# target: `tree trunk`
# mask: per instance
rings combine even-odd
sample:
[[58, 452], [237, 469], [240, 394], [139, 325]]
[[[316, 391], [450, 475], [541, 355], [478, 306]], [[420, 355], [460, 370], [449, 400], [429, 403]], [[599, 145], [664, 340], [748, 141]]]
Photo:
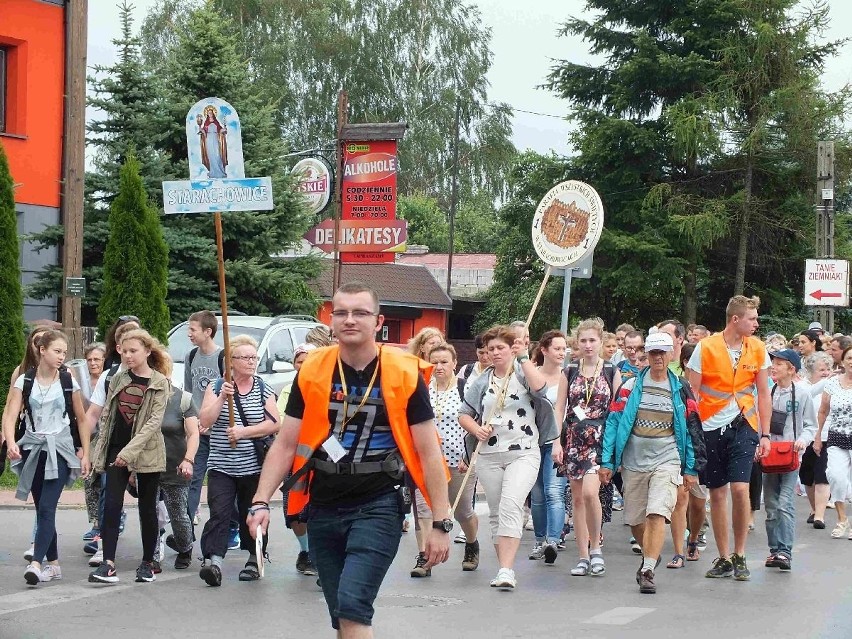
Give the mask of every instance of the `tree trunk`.
[[697, 322], [697, 275], [698, 259], [693, 259], [690, 263], [684, 275], [683, 325], [688, 325]]
[[750, 152], [747, 159], [744, 188], [744, 199], [742, 216], [740, 222], [740, 231], [734, 285], [734, 295], [742, 295], [744, 291], [747, 253], [750, 225], [751, 201], [753, 184], [754, 157]]

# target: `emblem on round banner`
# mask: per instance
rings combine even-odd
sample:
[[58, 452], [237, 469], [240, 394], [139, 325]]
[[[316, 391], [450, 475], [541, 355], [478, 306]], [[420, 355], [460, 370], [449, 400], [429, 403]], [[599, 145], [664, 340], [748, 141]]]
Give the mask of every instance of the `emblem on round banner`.
[[594, 250], [600, 238], [604, 222], [604, 210], [600, 197], [594, 188], [580, 181], [568, 180], [557, 185], [548, 191], [537, 207], [533, 220], [532, 233], [532, 241], [536, 252], [543, 262], [555, 268], [565, 268], [574, 265]]
[[312, 157], [299, 160], [290, 172], [297, 180], [296, 189], [304, 198], [310, 214], [317, 214], [322, 212], [328, 204], [331, 193], [331, 173], [327, 164], [321, 158]]

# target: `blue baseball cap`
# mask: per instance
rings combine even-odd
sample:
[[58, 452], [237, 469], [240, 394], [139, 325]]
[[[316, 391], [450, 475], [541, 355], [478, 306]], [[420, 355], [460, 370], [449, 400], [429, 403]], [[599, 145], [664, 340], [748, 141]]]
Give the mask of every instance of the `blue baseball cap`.
[[793, 365], [795, 370], [798, 371], [801, 369], [801, 355], [792, 349], [783, 349], [769, 353], [770, 358], [775, 359], [781, 359], [789, 362]]

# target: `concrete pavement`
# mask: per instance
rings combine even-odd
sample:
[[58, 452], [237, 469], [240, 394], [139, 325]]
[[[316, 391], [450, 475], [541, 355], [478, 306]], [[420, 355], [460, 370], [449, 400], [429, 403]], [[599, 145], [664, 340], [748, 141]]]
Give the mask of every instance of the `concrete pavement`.
[[[792, 573], [762, 567], [766, 552], [762, 513], [757, 516], [757, 530], [749, 535], [748, 557], [753, 579], [748, 583], [703, 578], [714, 555], [712, 542], [699, 561], [679, 570], [658, 569], [658, 595], [640, 595], [634, 579], [639, 560], [627, 543], [629, 532], [616, 512], [614, 523], [605, 525], [607, 574], [599, 578], [569, 576], [576, 554], [572, 543], [552, 568], [525, 558], [533, 539], [527, 532], [516, 567], [519, 585], [515, 592], [499, 592], [487, 586], [497, 569], [493, 549], [483, 542], [481, 568], [472, 574], [460, 570], [463, 545], [453, 544], [451, 562], [434, 569], [430, 579], [411, 579], [408, 574], [416, 553], [414, 533], [403, 535], [400, 552], [387, 577], [376, 605], [375, 637], [482, 639], [533, 637], [636, 638], [839, 638], [852, 636], [852, 541], [830, 539], [835, 514], [828, 512], [829, 530], [818, 531], [805, 524], [807, 501], [797, 497], [798, 536]], [[22, 580], [25, 563], [21, 556], [28, 545], [33, 519], [32, 510], [0, 510], [0, 524], [5, 533], [0, 544], [0, 639], [121, 637], [127, 639], [162, 637], [186, 639], [217, 637], [333, 637], [322, 595], [311, 578], [298, 575], [293, 568], [298, 547], [291, 533], [284, 529], [280, 509], [276, 507], [270, 547], [273, 560], [262, 582], [241, 583], [236, 580], [246, 553], [228, 553], [221, 589], [208, 588], [197, 576], [198, 562], [185, 572], [172, 569], [173, 552], [168, 551], [163, 574], [152, 584], [132, 583], [139, 555], [138, 523], [132, 515], [119, 544], [118, 566], [121, 583], [116, 586], [95, 586], [85, 582], [89, 570], [79, 537], [87, 528], [84, 514], [67, 509], [57, 514], [64, 580], [29, 589]], [[673, 553], [668, 539], [663, 560]], [[477, 509], [484, 515], [488, 510], [483, 502]]]

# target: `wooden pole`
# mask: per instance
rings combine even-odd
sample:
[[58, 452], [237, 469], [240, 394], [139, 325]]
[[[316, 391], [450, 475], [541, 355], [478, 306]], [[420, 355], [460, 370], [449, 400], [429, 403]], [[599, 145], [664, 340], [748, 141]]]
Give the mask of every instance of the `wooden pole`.
[[340, 287], [342, 264], [339, 249], [340, 223], [342, 215], [342, 183], [344, 171], [344, 146], [345, 142], [342, 138], [342, 132], [348, 118], [348, 94], [346, 90], [341, 90], [338, 96], [337, 119], [337, 178], [335, 182], [335, 198], [336, 204], [334, 222], [334, 258], [332, 294]]
[[458, 97], [456, 101], [454, 142], [453, 157], [453, 167], [451, 187], [451, 196], [449, 218], [449, 239], [447, 269], [446, 292], [448, 297], [452, 298], [451, 292], [454, 249], [454, 239], [456, 215], [457, 215], [458, 195], [459, 155], [460, 131], [460, 100]]
[[[216, 237], [219, 287], [221, 311], [224, 355], [224, 380], [232, 383], [229, 336], [227, 292], [226, 285], [223, 246], [223, 238], [221, 213], [217, 210], [214, 215]], [[229, 428], [235, 427], [234, 404], [233, 397], [229, 395], [227, 399], [228, 405]], [[229, 437], [232, 450], [236, 448], [237, 440]]]
[[[455, 512], [471, 472], [475, 467], [483, 442], [479, 441], [471, 457], [468, 469], [463, 479], [455, 500], [451, 508], [450, 517]], [[548, 265], [543, 279], [529, 314], [525, 323], [528, 328], [536, 312], [547, 284], [552, 272], [552, 267]], [[499, 393], [495, 402], [495, 409], [484, 422], [484, 425], [489, 425], [491, 420], [494, 416], [500, 403], [499, 398], [504, 397], [507, 390], [512, 371], [510, 370], [506, 375]]]
[[[816, 197], [817, 227], [817, 237], [816, 258], [834, 258], [834, 250], [834, 141], [819, 141], [817, 149], [817, 174]], [[815, 317], [822, 325], [824, 330], [830, 334], [834, 333], [834, 308], [823, 306], [815, 308]]]
[[88, 0], [76, 0], [66, 4], [65, 63], [65, 91], [66, 95], [64, 121], [63, 172], [61, 221], [64, 227], [64, 238], [62, 251], [63, 263], [63, 289], [61, 320], [69, 340], [69, 358], [82, 357], [81, 298], [65, 294], [65, 277], [82, 277], [83, 247], [83, 211], [85, 160], [85, 118]]

